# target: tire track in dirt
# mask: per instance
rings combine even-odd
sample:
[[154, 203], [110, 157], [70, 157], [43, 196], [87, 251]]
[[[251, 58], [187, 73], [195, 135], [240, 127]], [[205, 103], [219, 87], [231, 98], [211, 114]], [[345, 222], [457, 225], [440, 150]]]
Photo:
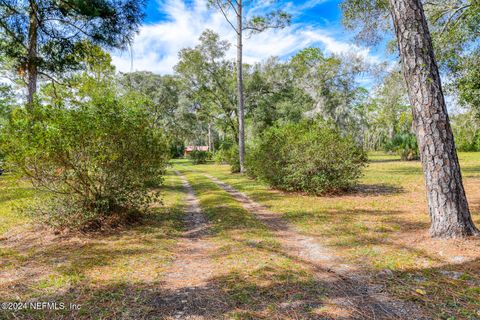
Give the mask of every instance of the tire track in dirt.
[[239, 202], [257, 218], [270, 228], [280, 243], [283, 249], [280, 253], [309, 265], [314, 271], [317, 278], [328, 282], [331, 286], [329, 290], [330, 294], [329, 301], [339, 312], [339, 318], [345, 319], [342, 311], [348, 311], [347, 319], [428, 319], [416, 305], [390, 297], [384, 287], [369, 283], [368, 277], [361, 274], [352, 267], [345, 264], [328, 249], [323, 246], [313, 237], [305, 235], [282, 219], [280, 214], [274, 213], [224, 182], [208, 174], [203, 174], [227, 192]]
[[194, 193], [193, 189], [184, 176], [177, 172], [176, 173], [181, 180], [183, 186], [187, 193], [186, 200], [186, 213], [184, 218], [185, 230], [181, 239], [177, 245], [177, 254], [169, 272], [165, 274], [163, 279], [169, 288], [176, 289], [188, 286], [194, 286], [205, 283], [212, 275], [212, 270], [207, 267], [211, 265], [209, 258], [209, 253], [213, 250], [213, 245], [204, 237], [208, 235], [208, 223], [206, 218], [201, 211], [200, 204]]
[[225, 303], [218, 300], [218, 290], [209, 281], [219, 275], [211, 259], [212, 253], [218, 249], [216, 245], [209, 240], [209, 224], [201, 209], [199, 201], [195, 195], [194, 190], [183, 175], [176, 171], [177, 176], [179, 177], [186, 192], [186, 208], [184, 220], [185, 228], [182, 239], [177, 244], [177, 250], [175, 258], [169, 269], [164, 275], [162, 285], [165, 290], [152, 302], [155, 306], [155, 314], [160, 315], [160, 319], [211, 319], [209, 310], [220, 309]]

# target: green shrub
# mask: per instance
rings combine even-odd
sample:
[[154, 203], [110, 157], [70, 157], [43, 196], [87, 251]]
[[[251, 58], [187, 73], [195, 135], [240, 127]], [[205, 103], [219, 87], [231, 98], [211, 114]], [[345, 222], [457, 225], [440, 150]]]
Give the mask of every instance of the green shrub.
[[236, 173], [240, 172], [240, 165], [238, 147], [237, 145], [232, 145], [226, 144], [221, 146], [219, 150], [214, 154], [213, 158], [216, 163], [221, 164], [226, 164], [230, 165], [230, 168], [232, 173]]
[[296, 124], [289, 124], [279, 127], [273, 127], [265, 131], [259, 140], [247, 153], [246, 165], [248, 174], [265, 181], [275, 188], [288, 191], [301, 191], [319, 195], [327, 193], [334, 193], [346, 190], [353, 186], [361, 175], [362, 169], [366, 163], [366, 155], [362, 149], [358, 147], [350, 137], [342, 137], [337, 130], [330, 128], [323, 123], [311, 121], [306, 121]]
[[397, 134], [386, 146], [387, 151], [395, 152], [400, 155], [401, 159], [405, 161], [418, 160], [419, 158], [419, 150], [416, 138], [414, 134], [408, 133], [403, 134]]
[[[0, 83], [0, 131], [8, 121], [10, 115], [15, 105], [15, 97], [13, 89], [8, 85]], [[3, 172], [4, 163], [5, 155], [4, 153], [0, 148], [0, 176]]]
[[37, 208], [32, 212], [51, 225], [58, 227], [80, 227], [99, 225], [103, 222], [128, 217], [137, 217], [158, 197], [158, 193], [150, 191], [149, 185], [160, 183], [167, 164], [169, 151], [162, 134], [157, 130], [151, 128], [149, 117], [139, 101], [133, 96], [118, 96], [113, 90], [104, 89], [99, 93], [90, 95], [87, 100], [77, 100], [67, 107], [60, 105], [37, 104], [31, 112], [23, 108], [15, 109], [8, 125], [3, 130], [2, 149], [6, 151], [8, 164], [10, 168], [29, 177], [35, 187], [51, 193], [50, 201]]
[[184, 155], [184, 151], [185, 147], [183, 142], [173, 141], [169, 142], [170, 157], [174, 159], [182, 158]]
[[476, 152], [480, 151], [480, 134], [477, 134], [473, 136], [457, 135], [455, 135], [455, 142], [457, 151], [464, 152]]
[[480, 129], [478, 125], [479, 121], [478, 114], [472, 112], [468, 112], [463, 114], [459, 114], [452, 117], [451, 122], [455, 140], [455, 144], [458, 151], [472, 152], [473, 151], [480, 151]]
[[209, 152], [205, 151], [198, 150], [194, 150], [190, 152], [188, 156], [191, 161], [195, 164], [205, 164], [210, 157]]

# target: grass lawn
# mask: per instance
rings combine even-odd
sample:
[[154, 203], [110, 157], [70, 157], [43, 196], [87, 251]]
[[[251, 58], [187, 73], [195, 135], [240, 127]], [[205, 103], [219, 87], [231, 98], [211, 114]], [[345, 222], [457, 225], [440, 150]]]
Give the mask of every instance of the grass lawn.
[[7, 231], [16, 226], [20, 226], [29, 221], [28, 217], [19, 214], [19, 209], [30, 203], [32, 203], [35, 192], [27, 181], [19, 180], [15, 177], [9, 174], [0, 175], [0, 237]]
[[[372, 154], [368, 166], [357, 190], [349, 194], [339, 196], [319, 197], [273, 191], [264, 184], [239, 174], [230, 174], [228, 166], [212, 164], [192, 166], [188, 161], [177, 161], [177, 167], [182, 171], [196, 174], [197, 179], [203, 179], [197, 173], [208, 173], [226, 182], [281, 215], [306, 234], [316, 237], [351, 264], [372, 276], [372, 281], [386, 283], [391, 293], [403, 299], [413, 300], [426, 307], [435, 318], [454, 319], [480, 319], [480, 239], [444, 241], [428, 237], [429, 222], [423, 178], [420, 163], [399, 161], [395, 156]], [[480, 153], [459, 153], [466, 190], [474, 220], [480, 227]]]
[[[246, 319], [298, 319], [323, 316], [335, 318], [336, 307], [329, 305], [329, 283], [316, 277], [312, 267], [288, 254], [268, 228], [231, 196], [203, 174], [208, 173], [233, 186], [280, 215], [301, 232], [315, 238], [350, 265], [370, 276], [372, 283], [386, 284], [390, 293], [399, 298], [413, 301], [426, 308], [435, 319], [480, 319], [480, 239], [448, 240], [429, 239], [428, 232], [429, 222], [422, 174], [419, 162], [402, 162], [393, 156], [373, 154], [357, 189], [346, 195], [321, 197], [274, 191], [264, 184], [239, 174], [230, 174], [228, 166], [212, 164], [194, 165], [185, 160], [174, 160], [174, 168], [184, 174], [194, 190], [203, 212], [210, 222], [210, 232], [205, 240], [213, 245], [211, 252], [212, 276], [208, 280], [208, 288], [188, 288], [215, 301], [219, 309], [211, 309], [211, 318]], [[67, 304], [66, 310], [0, 312], [0, 318], [41, 319], [123, 319], [160, 318], [158, 297], [181, 296], [182, 291], [164, 287], [161, 277], [169, 271], [183, 227], [186, 194], [178, 177], [169, 169], [163, 189], [163, 205], [154, 206], [145, 223], [104, 233], [59, 235], [32, 222], [31, 218], [18, 214], [16, 209], [34, 202], [35, 191], [24, 181], [19, 182], [7, 175], [0, 177], [0, 301], [55, 301]], [[480, 153], [461, 153], [460, 157], [467, 194], [475, 222], [480, 226]], [[80, 310], [68, 310], [69, 303], [81, 304]]]
[[180, 166], [193, 188], [200, 202], [201, 207], [211, 224], [211, 233], [210, 240], [218, 246], [212, 258], [215, 265], [216, 276], [211, 279], [208, 285], [216, 288], [217, 293], [209, 293], [220, 301], [217, 313], [208, 315], [214, 319], [300, 319], [305, 318], [313, 314], [324, 315], [330, 312], [324, 296], [325, 284], [314, 277], [309, 267], [293, 258], [288, 256], [288, 252], [283, 252], [269, 230], [227, 193], [203, 175], [190, 171], [184, 167]]
[[0, 210], [1, 231], [4, 237], [0, 244], [0, 292], [1, 302], [12, 301], [53, 301], [65, 303], [66, 307], [71, 303], [80, 304], [81, 308], [77, 311], [68, 310], [46, 311], [24, 310], [13, 313], [0, 311], [0, 318], [25, 319], [49, 319], [53, 318], [84, 319], [118, 319], [122, 318], [139, 319], [152, 310], [153, 288], [157, 290], [163, 272], [173, 257], [174, 248], [182, 227], [184, 193], [178, 177], [170, 172], [166, 178], [163, 196], [163, 206], [154, 207], [144, 224], [101, 234], [71, 234], [67, 236], [57, 235], [44, 228], [28, 224], [20, 228], [20, 224], [28, 222], [28, 217], [18, 218], [11, 209], [16, 200], [22, 198], [32, 201], [33, 193], [25, 184], [16, 185], [7, 177], [1, 177], [0, 184], [8, 192], [1, 195]]

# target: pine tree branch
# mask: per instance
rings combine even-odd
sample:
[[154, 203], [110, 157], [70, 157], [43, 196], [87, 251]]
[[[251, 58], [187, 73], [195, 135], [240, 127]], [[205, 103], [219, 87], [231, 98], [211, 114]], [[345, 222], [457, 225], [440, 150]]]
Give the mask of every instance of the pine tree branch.
[[[239, 34], [239, 31], [230, 20], [226, 12], [221, 4], [218, 0], [215, 0], [215, 4], [223, 15], [226, 20], [237, 34]], [[229, 2], [231, 2], [230, 0]]]

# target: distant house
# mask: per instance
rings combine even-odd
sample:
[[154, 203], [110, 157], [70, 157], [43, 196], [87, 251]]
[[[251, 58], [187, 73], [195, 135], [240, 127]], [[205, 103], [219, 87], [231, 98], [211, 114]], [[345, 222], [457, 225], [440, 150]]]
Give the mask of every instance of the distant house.
[[202, 151], [209, 151], [209, 147], [207, 146], [186, 146], [184, 149], [184, 156], [187, 157], [189, 153], [195, 150]]

